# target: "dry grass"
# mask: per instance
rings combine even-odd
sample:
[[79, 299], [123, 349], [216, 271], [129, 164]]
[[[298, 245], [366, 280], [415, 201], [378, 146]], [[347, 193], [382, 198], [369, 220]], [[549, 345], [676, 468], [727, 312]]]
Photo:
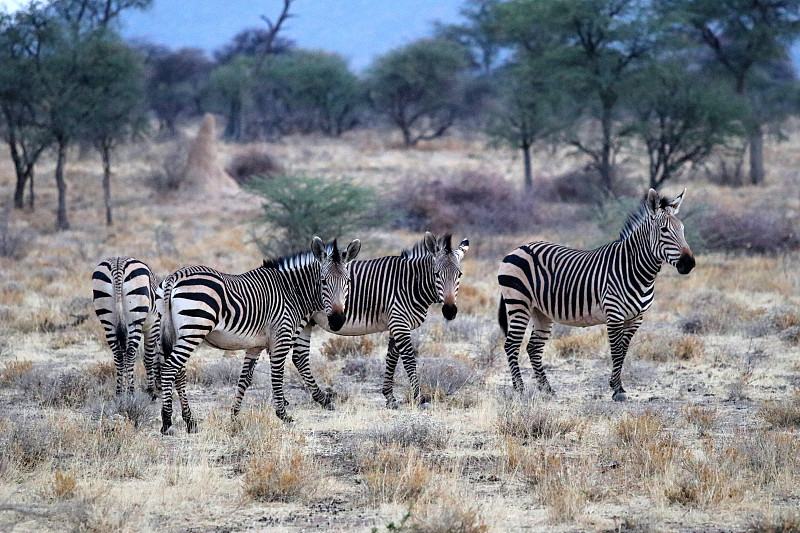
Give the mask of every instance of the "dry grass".
[[[262, 258], [248, 233], [261, 201], [243, 192], [217, 195], [212, 202], [189, 191], [182, 196], [152, 192], [148, 179], [176, 147], [171, 144], [122, 146], [114, 177], [115, 227], [104, 227], [99, 158], [71, 159], [67, 167], [72, 231], [53, 233], [54, 180], [37, 179], [37, 210], [10, 212], [9, 227], [36, 238], [20, 257], [0, 257], [0, 493], [2, 530], [72, 531], [215, 530], [478, 531], [795, 531], [800, 457], [797, 438], [800, 257], [796, 252], [762, 255], [697, 252], [698, 267], [687, 277], [666, 266], [659, 275], [654, 303], [633, 343], [622, 375], [630, 399], [622, 405], [608, 399], [608, 341], [603, 328], [570, 330], [546, 343], [545, 367], [559, 391], [555, 398], [513, 398], [497, 317], [496, 263], [513, 248], [536, 238], [582, 247], [616, 239], [619, 226], [598, 225], [595, 209], [538, 195], [529, 206], [535, 216], [497, 225], [514, 211], [482, 221], [499, 194], [476, 200], [457, 196], [457, 208], [436, 213], [418, 185], [418, 176], [446, 176], [436, 190], [454, 194], [462, 178], [482, 191], [474, 176], [490, 175], [517, 192], [520, 170], [510, 151], [490, 149], [480, 140], [449, 139], [412, 150], [394, 149], [380, 132], [354, 132], [337, 139], [299, 137], [268, 145], [253, 145], [295, 172], [335, 179], [343, 175], [374, 186], [382, 202], [395, 190], [415, 189], [427, 216], [472, 241], [463, 265], [458, 318], [445, 323], [437, 306], [414, 335], [424, 391], [434, 397], [431, 409], [423, 412], [409, 402], [389, 412], [380, 393], [386, 346], [385, 335], [349, 339], [314, 333], [310, 357], [315, 378], [341, 393], [333, 412], [318, 408], [288, 363], [285, 390], [295, 424], [279, 423], [270, 402], [269, 366], [264, 355], [236, 425], [228, 414], [243, 356], [201, 346], [189, 362], [189, 397], [201, 427], [197, 435], [160, 436], [159, 405], [140, 397], [116, 401], [112, 358], [90, 306], [89, 272], [100, 258], [115, 254], [142, 257], [161, 276], [183, 265], [206, 264], [227, 272], [243, 272], [259, 265]], [[688, 216], [695, 199], [725, 207], [728, 201], [770, 210], [770, 199], [780, 198], [784, 214], [800, 213], [795, 170], [800, 162], [797, 133], [787, 143], [765, 146], [771, 164], [766, 186], [729, 190], [699, 182], [690, 183], [684, 219], [691, 244], [703, 216]], [[385, 255], [416, 243], [420, 232], [380, 228], [358, 234], [367, 258]], [[535, 153], [536, 176], [560, 176], [582, 163], [564, 154]], [[49, 176], [55, 164], [47, 154], [37, 175]], [[219, 146], [223, 161], [246, 148]], [[534, 378], [523, 352], [523, 377], [529, 385]], [[400, 389], [408, 382], [401, 365], [394, 376]], [[11, 180], [0, 178], [0, 193], [11, 195]], [[0, 169], [13, 175], [8, 158], [0, 153]], [[460, 224], [461, 208], [472, 218], [469, 230]], [[142, 384], [142, 364], [137, 360], [137, 387]]]

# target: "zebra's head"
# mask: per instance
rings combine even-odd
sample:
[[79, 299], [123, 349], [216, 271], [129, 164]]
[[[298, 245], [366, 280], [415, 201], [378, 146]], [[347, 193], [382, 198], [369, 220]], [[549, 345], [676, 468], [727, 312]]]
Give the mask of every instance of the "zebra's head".
[[453, 320], [458, 312], [456, 302], [461, 274], [460, 263], [469, 247], [469, 241], [465, 238], [457, 248], [453, 249], [451, 243], [451, 235], [446, 235], [438, 239], [429, 232], [426, 232], [424, 239], [425, 250], [433, 257], [433, 266], [436, 288], [439, 298], [439, 302], [443, 303], [442, 314], [448, 320]]
[[686, 189], [679, 195], [671, 200], [665, 197], [661, 197], [657, 191], [650, 189], [646, 199], [646, 204], [654, 231], [650, 233], [657, 236], [651, 240], [654, 254], [663, 262], [675, 266], [678, 272], [684, 275], [689, 273], [695, 266], [695, 260], [692, 252], [684, 237], [684, 225], [677, 217]]
[[338, 331], [344, 324], [346, 318], [345, 308], [350, 286], [349, 262], [353, 260], [359, 253], [361, 245], [358, 239], [353, 240], [342, 253], [338, 248], [337, 241], [333, 241], [332, 246], [328, 246], [318, 237], [314, 237], [312, 244], [312, 252], [320, 267], [320, 292], [324, 310], [328, 318], [329, 326], [332, 331]]

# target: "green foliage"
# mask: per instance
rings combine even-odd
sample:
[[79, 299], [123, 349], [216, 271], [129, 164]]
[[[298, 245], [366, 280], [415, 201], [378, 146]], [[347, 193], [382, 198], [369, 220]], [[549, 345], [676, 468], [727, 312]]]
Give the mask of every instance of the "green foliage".
[[443, 39], [421, 39], [404, 47], [393, 50], [375, 60], [368, 73], [369, 96], [375, 110], [389, 117], [402, 131], [405, 144], [410, 146], [421, 140], [435, 138], [444, 134], [458, 116], [460, 111], [459, 90], [459, 77], [468, 64], [465, 49], [451, 41]]
[[298, 50], [287, 54], [271, 57], [265, 64], [263, 76], [275, 84], [283, 99], [282, 106], [286, 113], [286, 118], [298, 130], [305, 133], [318, 130], [328, 135], [339, 135], [355, 125], [355, 114], [360, 101], [360, 91], [359, 80], [350, 70], [345, 59], [337, 54], [322, 51]]
[[327, 242], [374, 223], [374, 191], [370, 188], [356, 184], [348, 180], [330, 180], [302, 175], [294, 175], [266, 179], [262, 178], [254, 180], [247, 188], [264, 199], [263, 214], [258, 221], [267, 225], [262, 235], [254, 237], [264, 255], [273, 256], [308, 250], [314, 236], [318, 236]]
[[699, 165], [705, 161], [716, 147], [725, 147], [732, 138], [743, 135], [743, 124], [746, 114], [745, 102], [724, 84], [709, 84], [707, 76], [686, 72], [683, 61], [663, 59], [651, 63], [635, 76], [632, 89], [628, 94], [628, 105], [634, 115], [630, 131], [642, 141], [648, 154], [650, 187], [659, 188], [665, 181], [679, 176], [688, 165]]

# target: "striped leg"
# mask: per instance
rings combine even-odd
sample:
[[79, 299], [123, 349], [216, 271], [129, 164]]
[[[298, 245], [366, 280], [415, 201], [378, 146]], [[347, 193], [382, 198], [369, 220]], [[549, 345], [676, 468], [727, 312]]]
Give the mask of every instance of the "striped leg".
[[401, 359], [409, 379], [410, 385], [412, 387], [414, 402], [421, 406], [429, 403], [431, 399], [421, 397], [419, 380], [417, 370], [416, 354], [411, 339], [410, 328], [406, 325], [402, 323], [394, 327], [391, 334], [395, 342], [395, 348]]
[[631, 339], [638, 329], [642, 322], [643, 317], [640, 316], [628, 322], [608, 320], [607, 327], [611, 349], [612, 363], [612, 370], [609, 384], [613, 391], [612, 399], [615, 401], [624, 401], [628, 398], [621, 382], [621, 372], [624, 361]]
[[197, 431], [197, 425], [192, 416], [185, 390], [186, 375], [185, 370], [186, 363], [193, 352], [200, 343], [205, 335], [190, 334], [180, 337], [175, 344], [171, 354], [164, 354], [165, 360], [162, 372], [162, 433], [167, 433], [172, 423], [172, 394], [173, 384], [176, 386], [181, 404], [183, 417], [187, 424], [187, 431], [192, 433]]
[[262, 347], [247, 349], [244, 364], [238, 381], [236, 394], [234, 404], [232, 410], [232, 419], [236, 419], [240, 411], [244, 395], [246, 391], [252, 383], [254, 371], [256, 365], [263, 349]]
[[506, 339], [504, 346], [512, 378], [513, 388], [517, 391], [522, 392], [525, 387], [522, 378], [518, 360], [525, 331], [530, 320], [527, 308], [517, 308], [516, 311], [508, 313], [508, 329]]
[[157, 319], [149, 328], [145, 330], [145, 346], [144, 361], [147, 383], [145, 392], [149, 393], [152, 399], [156, 399], [159, 396], [157, 390], [160, 386], [160, 375], [158, 356], [158, 347], [160, 343], [159, 334], [160, 325]]
[[333, 393], [329, 390], [323, 392], [316, 382], [310, 370], [309, 358], [310, 352], [310, 342], [313, 325], [307, 324], [301, 330], [294, 344], [292, 359], [294, 365], [300, 374], [306, 387], [310, 392], [313, 399], [323, 407], [330, 410], [334, 410], [333, 399]]
[[125, 348], [121, 343], [117, 341], [115, 336], [113, 340], [109, 340], [108, 342], [112, 352], [114, 360], [116, 373], [116, 377], [115, 394], [119, 396], [122, 394], [125, 388], [124, 384], [126, 375], [125, 368], [125, 361], [126, 353]]
[[279, 334], [271, 344], [273, 348], [270, 351], [271, 380], [273, 391], [273, 402], [278, 418], [288, 423], [293, 421], [292, 417], [286, 413], [286, 405], [283, 388], [284, 369], [287, 356], [293, 345], [293, 337], [290, 333], [286, 332], [282, 334]]
[[529, 341], [527, 345], [526, 350], [531, 361], [535, 376], [538, 381], [539, 390], [553, 395], [553, 391], [545, 374], [542, 362], [542, 354], [545, 343], [549, 337], [552, 327], [552, 321], [540, 313], [534, 311], [532, 318], [533, 327]]
[[384, 381], [382, 391], [386, 399], [386, 404], [387, 408], [394, 409], [398, 409], [398, 403], [393, 394], [393, 382], [396, 366], [400, 355], [395, 342], [394, 338], [390, 336], [387, 354], [386, 365], [386, 369], [384, 377]]
[[143, 336], [143, 322], [134, 322], [129, 325], [127, 333], [127, 344], [124, 357], [125, 376], [128, 391], [131, 395], [135, 392], [134, 373], [134, 368], [137, 352]]

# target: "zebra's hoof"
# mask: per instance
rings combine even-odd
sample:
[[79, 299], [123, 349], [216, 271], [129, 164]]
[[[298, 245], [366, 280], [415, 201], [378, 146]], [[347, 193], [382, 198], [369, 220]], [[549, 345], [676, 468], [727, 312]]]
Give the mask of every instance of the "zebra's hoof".
[[386, 407], [389, 409], [393, 410], [397, 410], [399, 407], [399, 402], [395, 399], [390, 399], [392, 400], [387, 400]]
[[335, 411], [335, 406], [333, 402], [331, 401], [330, 401], [326, 403], [321, 406], [326, 410], [331, 411]]
[[619, 390], [614, 393], [612, 397], [612, 400], [618, 402], [623, 402], [627, 401], [627, 396], [625, 391], [623, 390]]
[[419, 409], [422, 410], [427, 410], [431, 408], [431, 403], [427, 401], [424, 401], [419, 404]]
[[197, 433], [198, 431], [198, 426], [196, 421], [189, 421], [191, 422], [187, 422], [187, 433], [192, 434]]
[[276, 413], [279, 419], [283, 422], [289, 424], [294, 422], [294, 419], [289, 414], [284, 411], [285, 412], [280, 412]]
[[173, 426], [164, 427], [162, 426], [161, 430], [161, 434], [164, 436], [172, 436], [175, 434], [175, 430]]

